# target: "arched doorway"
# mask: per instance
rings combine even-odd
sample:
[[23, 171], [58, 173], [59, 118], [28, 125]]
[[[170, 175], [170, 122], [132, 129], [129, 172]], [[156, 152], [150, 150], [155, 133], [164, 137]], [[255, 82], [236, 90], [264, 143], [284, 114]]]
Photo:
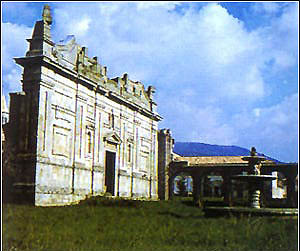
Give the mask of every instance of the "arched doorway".
[[177, 173], [173, 180], [173, 182], [174, 192], [173, 190], [174, 195], [182, 197], [191, 197], [193, 192], [193, 181], [192, 177], [189, 173], [183, 172]]
[[194, 204], [197, 205], [203, 206], [212, 204], [216, 205], [217, 204], [224, 204], [224, 180], [221, 172], [210, 170], [208, 171], [206, 170], [202, 172], [198, 172], [197, 174], [193, 175], [194, 183], [194, 190], [193, 194], [194, 200]]

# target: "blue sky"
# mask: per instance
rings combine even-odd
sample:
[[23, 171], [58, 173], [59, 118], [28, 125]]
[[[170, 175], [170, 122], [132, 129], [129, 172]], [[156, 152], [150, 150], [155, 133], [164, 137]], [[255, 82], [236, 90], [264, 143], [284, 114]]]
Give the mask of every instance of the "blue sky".
[[[281, 161], [292, 162], [298, 161], [298, 31], [299, 27], [298, 2], [220, 2], [216, 3], [190, 2], [49, 2], [53, 14], [52, 37], [55, 43], [71, 34], [75, 35], [78, 44], [89, 47], [89, 57], [98, 56], [100, 63], [107, 66], [109, 77], [121, 76], [126, 71], [131, 79], [142, 81], [145, 86], [154, 85], [157, 90], [155, 95], [159, 111], [164, 118], [159, 128], [170, 128], [176, 141], [189, 141], [223, 145], [235, 145], [248, 148], [255, 146], [258, 151]], [[11, 58], [24, 56], [27, 49], [27, 43], [25, 39], [30, 37], [35, 21], [40, 20], [44, 2], [2, 2], [2, 78], [3, 92], [8, 99], [8, 93], [22, 90], [20, 83], [22, 70]]]

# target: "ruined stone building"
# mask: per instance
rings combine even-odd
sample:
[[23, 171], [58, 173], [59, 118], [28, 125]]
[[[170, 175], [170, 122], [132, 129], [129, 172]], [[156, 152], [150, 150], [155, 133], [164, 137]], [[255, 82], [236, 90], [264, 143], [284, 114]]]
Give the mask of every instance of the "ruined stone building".
[[[52, 19], [49, 6], [45, 5], [41, 21], [37, 21], [34, 28], [25, 57], [15, 58], [16, 63], [23, 67], [22, 84], [22, 92], [10, 93], [9, 114], [2, 96], [2, 127], [5, 133], [2, 137], [3, 152], [2, 157], [4, 190], [8, 193], [12, 192], [16, 200], [22, 199], [35, 205], [45, 206], [70, 204], [84, 199], [88, 196], [105, 195], [137, 199], [168, 200], [174, 192], [174, 179], [182, 172], [190, 174], [193, 181], [193, 196], [196, 203], [205, 192], [205, 178], [209, 172], [217, 173], [223, 180], [222, 187], [224, 198], [229, 204], [232, 192], [230, 176], [244, 171], [247, 164], [238, 157], [227, 156], [211, 157], [198, 156], [192, 157], [180, 156], [173, 153], [174, 140], [169, 129], [158, 130], [158, 123], [162, 118], [157, 112], [157, 104], [153, 101], [154, 87], [150, 86], [146, 89], [142, 83], [130, 80], [127, 73], [120, 77], [112, 78], [107, 77], [107, 68], [100, 63], [97, 57], [90, 58], [86, 47], [82, 47], [76, 43], [74, 36], [69, 36], [58, 43], [54, 43], [51, 38], [51, 29]], [[283, 173], [287, 181], [287, 200], [291, 205], [295, 191], [295, 178], [298, 172], [296, 164], [266, 163], [261, 170], [267, 174], [276, 171]]]
[[88, 57], [87, 48], [79, 46], [75, 41], [74, 36], [68, 36], [65, 40], [55, 44], [51, 38], [51, 27], [52, 19], [49, 6], [44, 7], [42, 20], [36, 22], [31, 38], [27, 40], [30, 45], [25, 57], [15, 58], [16, 63], [23, 67], [22, 92], [10, 93], [10, 120], [7, 134], [14, 153], [13, 165], [16, 171], [14, 187], [19, 188], [28, 195], [30, 200], [36, 205], [65, 205], [83, 199], [88, 195], [99, 195], [108, 194], [115, 196], [138, 198], [158, 199], [158, 142], [157, 138], [158, 122], [162, 119], [157, 112], [157, 106], [153, 99], [154, 87], [150, 86], [146, 89], [142, 83], [130, 80], [127, 74], [111, 79], [107, 77], [107, 68], [98, 62], [97, 57]]

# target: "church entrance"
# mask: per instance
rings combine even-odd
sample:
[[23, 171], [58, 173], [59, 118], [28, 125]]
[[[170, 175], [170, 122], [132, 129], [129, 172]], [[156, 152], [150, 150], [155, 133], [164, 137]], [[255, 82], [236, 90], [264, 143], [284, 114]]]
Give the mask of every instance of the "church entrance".
[[116, 153], [108, 151], [106, 151], [105, 166], [105, 180], [106, 192], [110, 193], [113, 195], [114, 195], [115, 179], [115, 161]]

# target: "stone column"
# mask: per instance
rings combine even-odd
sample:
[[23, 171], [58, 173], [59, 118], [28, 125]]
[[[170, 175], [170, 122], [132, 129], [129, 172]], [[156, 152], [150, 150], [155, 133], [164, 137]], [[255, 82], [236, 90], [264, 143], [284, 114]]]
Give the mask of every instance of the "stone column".
[[199, 178], [200, 180], [200, 184], [199, 193], [201, 198], [204, 197], [204, 186], [203, 177], [202, 174]]
[[174, 180], [175, 176], [174, 175], [170, 175], [169, 177], [168, 184], [169, 191], [168, 192], [168, 199], [167, 197], [168, 201], [170, 198], [171, 200], [174, 194]]
[[192, 175], [193, 181], [193, 201], [195, 205], [200, 206], [201, 206], [200, 197], [200, 190], [201, 180], [201, 176], [197, 173]]
[[225, 204], [229, 206], [232, 206], [232, 183], [230, 178], [231, 174], [229, 173], [222, 175], [223, 179], [223, 186], [224, 200]]

